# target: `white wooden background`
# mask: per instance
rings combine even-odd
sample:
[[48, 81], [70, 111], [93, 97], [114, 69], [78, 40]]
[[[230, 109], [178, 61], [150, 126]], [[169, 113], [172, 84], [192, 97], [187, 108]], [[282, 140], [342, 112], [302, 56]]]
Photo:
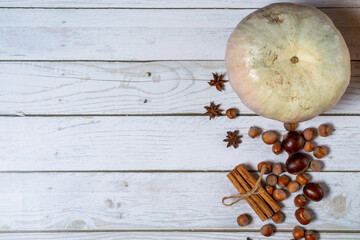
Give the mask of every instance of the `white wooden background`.
[[[227, 83], [225, 91], [219, 92], [207, 84], [212, 72], [227, 73], [223, 61], [226, 41], [233, 28], [247, 14], [276, 0], [187, 0], [181, 1], [159, 0], [96, 0], [92, 1], [74, 0], [0, 0], [0, 239], [72, 239], [76, 240], [115, 239], [161, 239], [261, 239], [258, 229], [262, 224], [255, 216], [253, 221], [247, 228], [239, 228], [234, 220], [241, 213], [253, 211], [243, 202], [232, 207], [223, 207], [220, 198], [236, 192], [225, 174], [239, 163], [243, 162], [253, 169], [260, 160], [285, 161], [285, 154], [275, 156], [259, 139], [251, 140], [245, 134], [251, 125], [283, 131], [280, 123], [259, 117], [242, 105]], [[331, 137], [317, 140], [331, 149], [330, 154], [323, 160], [325, 167], [320, 173], [311, 174], [313, 179], [324, 184], [327, 194], [323, 202], [310, 204], [316, 218], [308, 227], [320, 231], [321, 239], [360, 239], [360, 103], [360, 0], [291, 0], [295, 2], [314, 5], [330, 16], [343, 34], [351, 52], [352, 64], [352, 79], [349, 87], [337, 106], [322, 116], [301, 124], [300, 128], [315, 126], [325, 122], [332, 124], [335, 130]], [[202, 107], [212, 101], [222, 104], [222, 108], [235, 107], [240, 108], [241, 116], [232, 121], [224, 117], [209, 121]], [[271, 239], [289, 239], [296, 222], [293, 216], [294, 208], [291, 197], [284, 202], [285, 223], [276, 226], [279, 232]], [[244, 141], [238, 149], [227, 149], [222, 141], [227, 130], [239, 129]]]

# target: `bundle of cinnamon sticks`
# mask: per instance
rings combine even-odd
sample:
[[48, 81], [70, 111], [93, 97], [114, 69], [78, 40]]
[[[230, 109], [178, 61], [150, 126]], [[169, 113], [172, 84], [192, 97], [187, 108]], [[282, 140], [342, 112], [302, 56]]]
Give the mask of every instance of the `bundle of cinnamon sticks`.
[[[280, 207], [277, 203], [264, 189], [261, 185], [257, 188], [257, 192], [261, 192], [259, 194], [255, 194], [245, 199], [247, 202], [259, 217], [263, 221], [273, 216], [274, 213], [279, 211]], [[252, 175], [242, 166], [244, 165], [239, 165], [227, 175], [228, 178], [239, 192], [241, 194], [245, 194], [249, 192], [255, 187], [256, 181]]]

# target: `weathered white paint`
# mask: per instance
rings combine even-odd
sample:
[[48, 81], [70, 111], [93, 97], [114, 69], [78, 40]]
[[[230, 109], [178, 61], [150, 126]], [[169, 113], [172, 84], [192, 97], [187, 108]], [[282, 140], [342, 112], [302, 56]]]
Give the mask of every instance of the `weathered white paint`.
[[[171, 9], [167, 10], [149, 9], [0, 9], [0, 27], [2, 34], [0, 41], [2, 48], [0, 55], [0, 60], [220, 60], [224, 58], [225, 47], [228, 37], [239, 21], [253, 10], [249, 9]], [[360, 43], [357, 38], [360, 34], [360, 23], [359, 18], [360, 12], [358, 8], [343, 8], [339, 9], [324, 9], [325, 13], [329, 15], [343, 34], [350, 49], [352, 60], [360, 60]]]
[[[93, 8], [256, 8], [265, 6], [265, 5], [277, 2], [283, 2], [283, 0], [263, 0], [259, 1], [243, 0], [184, 0], [180, 1], [162, 0], [143, 0], [139, 1], [127, 0], [110, 0], [102, 1], [98, 0], [94, 1], [86, 0], [74, 0], [70, 1], [66, 0], [33, 0], [29, 1], [23, 0], [0, 0], [0, 7], [47, 7], [54, 8], [58, 7]], [[360, 3], [356, 0], [288, 0], [288, 2], [307, 4], [319, 7], [360, 7]]]
[[[226, 177], [226, 173], [72, 173], [1, 173], [0, 178], [0, 207], [2, 211], [0, 218], [0, 231], [45, 230], [139, 230], [213, 229], [231, 229], [238, 230], [236, 219], [240, 213], [249, 213], [253, 218], [252, 223], [245, 229], [258, 230], [263, 224], [255, 215], [245, 201], [232, 207], [226, 207], [221, 204], [222, 197], [228, 195], [235, 194], [236, 190]], [[360, 186], [353, 183], [360, 182], [360, 173], [315, 173], [311, 175], [314, 181], [322, 182], [326, 191], [326, 197], [319, 203], [310, 203], [306, 206], [313, 212], [314, 219], [307, 228], [322, 231], [334, 231], [338, 230], [357, 231], [360, 226], [360, 200], [354, 192], [360, 192]], [[296, 209], [293, 203], [294, 194], [284, 201], [282, 210], [286, 216], [286, 221], [276, 226], [280, 230], [291, 230], [298, 223], [293, 214]]]
[[[174, 61], [142, 63], [138, 62], [0, 62], [0, 114], [12, 114], [16, 115], [33, 114], [146, 114], [203, 113], [203, 106], [208, 105], [211, 100], [220, 103], [227, 107], [238, 107], [242, 114], [254, 113], [243, 105], [228, 83], [224, 84], [226, 89], [222, 92], [217, 91], [214, 87], [210, 87], [207, 82], [212, 78], [211, 72], [226, 73], [226, 69], [223, 61]], [[327, 112], [333, 114], [352, 113], [356, 114], [360, 113], [360, 85], [360, 62], [352, 61], [352, 78], [349, 87], [339, 103], [334, 108]]]
[[[271, 146], [265, 145], [260, 138], [252, 139], [246, 135], [250, 126], [258, 126], [266, 130], [277, 130], [284, 134], [283, 125], [278, 122], [260, 117], [241, 116], [233, 120], [224, 117], [208, 120], [208, 116], [170, 116], [128, 117], [31, 117], [21, 118], [4, 117], [0, 118], [0, 170], [5, 171], [12, 170], [16, 171], [41, 170], [76, 170], [80, 171], [93, 170], [230, 170], [239, 163], [249, 163], [254, 170], [259, 161], [269, 160], [275, 162], [285, 162], [287, 155], [283, 153], [277, 156], [272, 153]], [[316, 143], [329, 147], [330, 151], [329, 155], [323, 159], [325, 171], [360, 171], [360, 163], [358, 157], [360, 153], [359, 130], [359, 116], [321, 116], [300, 125], [299, 130], [308, 127], [316, 127], [323, 123], [331, 123], [336, 129], [329, 138], [315, 138]], [[226, 148], [226, 144], [222, 141], [226, 136], [226, 132], [239, 129], [243, 142], [238, 149]]]
[[[55, 240], [63, 239], [70, 240], [127, 240], [169, 240], [230, 240], [238, 239], [245, 240], [248, 236], [253, 240], [265, 239], [262, 235], [258, 232], [160, 232], [88, 232], [80, 233], [76, 232], [58, 233], [0, 233], [0, 240], [46, 240], [50, 239]], [[322, 232], [318, 234], [322, 240], [338, 240], [340, 236], [345, 240], [360, 240], [360, 235], [357, 233], [324, 233]], [[290, 232], [276, 232], [273, 236], [267, 239], [288, 240], [292, 235]]]

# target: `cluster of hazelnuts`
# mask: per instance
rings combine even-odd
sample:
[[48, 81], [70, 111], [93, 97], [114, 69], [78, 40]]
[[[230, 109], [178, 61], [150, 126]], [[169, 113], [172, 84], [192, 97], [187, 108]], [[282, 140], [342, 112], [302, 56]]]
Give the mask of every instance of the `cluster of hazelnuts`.
[[[303, 194], [297, 195], [294, 199], [294, 205], [299, 208], [295, 212], [295, 216], [298, 222], [303, 225], [308, 225], [311, 221], [311, 215], [309, 210], [304, 207], [308, 201], [319, 201], [323, 198], [324, 192], [320, 184], [309, 182], [309, 176], [305, 172], [309, 167], [313, 171], [320, 171], [322, 165], [319, 160], [314, 160], [308, 155], [299, 151], [303, 150], [306, 152], [313, 152], [314, 157], [320, 159], [327, 155], [327, 150], [324, 146], [319, 146], [314, 149], [312, 141], [316, 135], [316, 129], [308, 128], [301, 132], [294, 131], [296, 126], [294, 123], [285, 123], [284, 127], [288, 132], [283, 138], [281, 142], [278, 139], [278, 134], [274, 131], [267, 131], [262, 134], [262, 140], [267, 144], [272, 146], [272, 151], [278, 156], [284, 149], [289, 155], [285, 165], [285, 169], [289, 174], [296, 175], [295, 181], [292, 181], [290, 177], [283, 173], [283, 165], [280, 163], [271, 164], [267, 162], [262, 162], [257, 165], [260, 172], [263, 166], [267, 168], [265, 174], [269, 174], [266, 178], [267, 185], [264, 189], [277, 201], [283, 201], [287, 196], [286, 190], [290, 193], [297, 192], [303, 185]], [[305, 240], [316, 240], [318, 235], [313, 231], [305, 231], [301, 226], [296, 226], [293, 230], [293, 235], [294, 239], [299, 239], [305, 237]], [[318, 127], [317, 132], [321, 137], [326, 137], [330, 135], [331, 129], [328, 124], [323, 124]], [[263, 235], [268, 237], [272, 235], [274, 228], [272, 224], [266, 224], [259, 230]], [[272, 217], [273, 223], [280, 223], [284, 221], [285, 217], [283, 213], [277, 212]], [[248, 133], [251, 138], [255, 138], [260, 134], [260, 130], [255, 127], [251, 127]], [[246, 215], [240, 215], [238, 219], [239, 226], [243, 222]]]

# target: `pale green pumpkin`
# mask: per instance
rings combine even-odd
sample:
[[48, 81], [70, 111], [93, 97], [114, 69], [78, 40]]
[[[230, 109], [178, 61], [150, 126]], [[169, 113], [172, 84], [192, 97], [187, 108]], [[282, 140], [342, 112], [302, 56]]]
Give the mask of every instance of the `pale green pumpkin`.
[[279, 3], [269, 5], [250, 14], [239, 23], [229, 38], [226, 51], [226, 64], [231, 85], [245, 105], [259, 115], [283, 122], [298, 122], [310, 119], [332, 108], [339, 100], [345, 91], [350, 81], [350, 54], [342, 35], [327, 16], [319, 10], [313, 7], [288, 3]]

